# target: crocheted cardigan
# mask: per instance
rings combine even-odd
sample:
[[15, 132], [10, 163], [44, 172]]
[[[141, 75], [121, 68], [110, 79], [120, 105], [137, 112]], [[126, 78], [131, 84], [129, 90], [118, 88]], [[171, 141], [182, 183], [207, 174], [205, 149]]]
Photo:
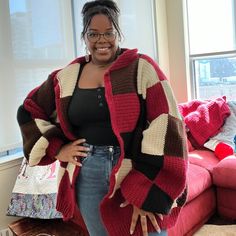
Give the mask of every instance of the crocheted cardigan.
[[[186, 173], [187, 165], [186, 138], [182, 118], [178, 110], [177, 105], [168, 81], [156, 63], [146, 55], [138, 54], [136, 49], [123, 49], [123, 52], [106, 72], [104, 76], [105, 94], [110, 113], [112, 128], [119, 142], [121, 153], [118, 163], [113, 169], [111, 174], [109, 191], [101, 203], [100, 208], [103, 223], [107, 230], [109, 235], [113, 236], [130, 235], [129, 231], [132, 213], [132, 204], [147, 211], [164, 214], [164, 218], [161, 222], [157, 216], [157, 220], [161, 228], [165, 229], [173, 226], [186, 199]], [[67, 112], [69, 103], [76, 85], [81, 63], [85, 63], [85, 57], [80, 57], [61, 70], [54, 71], [43, 84], [29, 93], [23, 104], [18, 110], [17, 116], [23, 139], [24, 153], [31, 166], [49, 164], [55, 161], [55, 157], [62, 145], [78, 138], [73, 132], [73, 128], [69, 122]], [[64, 220], [72, 219], [78, 212], [75, 195], [75, 181], [80, 169], [71, 163], [61, 162], [58, 177], [57, 210], [63, 214]], [[139, 222], [133, 235], [142, 235], [141, 227]], [[124, 208], [119, 207], [126, 199], [131, 205]], [[148, 232], [155, 231], [150, 222], [148, 222]], [[83, 227], [85, 226], [81, 217], [76, 220]]]

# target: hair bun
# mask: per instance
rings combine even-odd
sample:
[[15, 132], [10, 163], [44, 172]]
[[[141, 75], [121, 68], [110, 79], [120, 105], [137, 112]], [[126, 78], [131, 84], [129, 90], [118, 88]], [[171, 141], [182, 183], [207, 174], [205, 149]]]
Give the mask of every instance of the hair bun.
[[82, 10], [82, 14], [85, 15], [88, 10], [95, 7], [101, 6], [106, 7], [114, 11], [115, 13], [116, 11], [116, 14], [120, 13], [120, 11], [116, 3], [112, 0], [94, 0], [96, 1], [92, 1], [85, 3], [85, 4]]

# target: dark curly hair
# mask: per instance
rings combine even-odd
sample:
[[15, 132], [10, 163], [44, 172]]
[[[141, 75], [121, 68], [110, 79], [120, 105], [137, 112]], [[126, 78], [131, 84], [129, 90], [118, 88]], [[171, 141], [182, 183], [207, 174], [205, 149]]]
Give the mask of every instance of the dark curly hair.
[[81, 34], [81, 38], [84, 38], [85, 35], [92, 18], [94, 15], [101, 14], [106, 15], [110, 20], [118, 33], [120, 39], [122, 34], [121, 32], [118, 19], [119, 18], [120, 10], [117, 5], [113, 0], [93, 0], [95, 1], [90, 1], [84, 4], [83, 8], [81, 12], [83, 19], [83, 30]]

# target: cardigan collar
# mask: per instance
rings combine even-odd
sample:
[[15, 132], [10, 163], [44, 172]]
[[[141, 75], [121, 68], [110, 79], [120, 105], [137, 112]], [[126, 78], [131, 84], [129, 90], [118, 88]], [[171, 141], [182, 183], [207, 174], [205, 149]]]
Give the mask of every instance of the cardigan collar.
[[[73, 61], [67, 66], [58, 72], [56, 76], [58, 83], [59, 87], [56, 91], [56, 104], [58, 117], [60, 121], [61, 127], [68, 139], [73, 140], [77, 139], [73, 132], [73, 128], [69, 121], [67, 113], [71, 98], [73, 94], [75, 88], [77, 84], [78, 75], [80, 70], [80, 65], [86, 62], [84, 56], [78, 58]], [[108, 69], [106, 73], [110, 75], [112, 71], [120, 69], [129, 65], [133, 61], [138, 58], [137, 49], [121, 49], [121, 53]]]
[[[119, 69], [128, 65], [134, 60], [138, 57], [138, 50], [136, 49], [132, 49], [122, 48], [120, 49], [121, 53], [120, 53], [117, 58], [112, 64], [109, 69], [111, 71]], [[77, 58], [69, 64], [79, 63], [80, 64], [86, 63], [85, 56], [84, 56]], [[90, 56], [90, 61], [91, 59], [91, 54]]]

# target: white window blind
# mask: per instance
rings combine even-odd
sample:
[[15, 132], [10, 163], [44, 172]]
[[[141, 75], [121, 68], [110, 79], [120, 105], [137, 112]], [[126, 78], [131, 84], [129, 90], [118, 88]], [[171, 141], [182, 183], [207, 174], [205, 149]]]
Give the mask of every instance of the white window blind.
[[2, 152], [17, 147], [21, 141], [21, 138], [18, 125], [16, 121], [16, 112], [18, 107], [23, 101], [28, 92], [45, 80], [50, 72], [66, 64], [75, 57], [74, 48], [72, 25], [71, 9], [69, 1], [59, 0], [4, 0], [0, 2], [0, 92], [1, 96], [0, 103], [0, 152]]
[[236, 50], [235, 37], [235, 17], [234, 0], [188, 0], [188, 17], [190, 50], [190, 54], [197, 54], [217, 52]]

